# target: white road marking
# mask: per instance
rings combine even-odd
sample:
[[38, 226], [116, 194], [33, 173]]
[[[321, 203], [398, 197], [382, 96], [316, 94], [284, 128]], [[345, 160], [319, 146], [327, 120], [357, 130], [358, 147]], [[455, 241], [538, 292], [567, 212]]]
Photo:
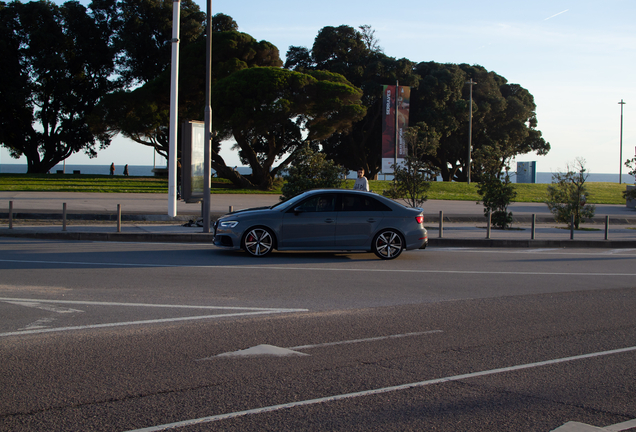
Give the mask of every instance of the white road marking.
[[627, 430], [636, 427], [636, 420], [632, 420], [620, 423], [612, 425], [602, 427], [598, 427], [578, 422], [571, 421], [551, 431], [552, 432], [590, 432], [594, 431], [605, 432], [618, 432]]
[[337, 395], [264, 407], [188, 420], [127, 431], [128, 432], [153, 432], [213, 422], [255, 414], [259, 414], [304, 406], [314, 405], [323, 403], [405, 390], [438, 384], [457, 381], [515, 371], [598, 357], [636, 351], [636, 346], [593, 353], [507, 367], [435, 379], [370, 390]]
[[75, 326], [55, 328], [50, 328], [35, 330], [29, 330], [12, 332], [0, 333], [0, 337], [15, 336], [31, 334], [72, 331], [91, 329], [116, 327], [125, 326], [164, 323], [185, 321], [232, 317], [248, 316], [272, 314], [283, 313], [288, 313], [296, 311], [308, 311], [303, 309], [294, 310], [288, 309], [283, 309], [279, 310], [269, 310], [257, 312], [234, 313], [210, 315], [172, 318], [123, 322], [98, 324], [79, 326]]
[[43, 300], [8, 298], [0, 298], [0, 301], [14, 304], [19, 303], [32, 303], [35, 301], [39, 303], [96, 305], [99, 306], [114, 306], [162, 308], [191, 309], [219, 310], [224, 311], [246, 311], [244, 312], [222, 313], [210, 315], [194, 316], [158, 319], [97, 324], [52, 328], [42, 328], [42, 326], [20, 329], [19, 331], [0, 333], [0, 337], [15, 336], [29, 334], [60, 332], [102, 328], [174, 322], [231, 317], [247, 316], [290, 313], [297, 312], [307, 312], [307, 309], [264, 308], [246, 307], [210, 306], [186, 305], [149, 304], [135, 303], [100, 302], [88, 301], [54, 300]]
[[273, 266], [229, 266], [221, 265], [217, 266], [211, 265], [172, 265], [120, 263], [65, 262], [53, 261], [6, 260], [0, 259], [0, 262], [27, 263], [67, 265], [85, 265], [109, 267], [125, 266], [126, 267], [137, 267], [196, 268], [233, 270], [242, 271], [246, 269], [269, 270], [315, 271], [326, 272], [324, 271], [337, 272], [358, 272], [397, 273], [430, 274], [436, 273], [441, 274], [475, 274], [498, 275], [521, 275], [544, 276], [573, 276], [586, 277], [593, 276], [608, 277], [623, 276], [631, 277], [636, 276], [636, 273], [594, 273], [572, 272], [541, 272], [519, 271], [514, 272], [496, 271], [458, 270], [436, 270], [414, 269], [390, 269], [368, 268], [339, 268], [317, 267]]
[[91, 262], [69, 261], [55, 261], [33, 260], [20, 260], [0, 259], [0, 262], [16, 263], [37, 264], [73, 265], [101, 266], [109, 267], [112, 266], [137, 267], [185, 267], [183, 266], [164, 264], [145, 264], [141, 263], [137, 264], [131, 263], [117, 263]]
[[47, 311], [64, 314], [65, 313], [83, 313], [84, 311], [77, 309], [65, 308], [57, 306], [51, 305], [44, 305], [37, 301], [32, 301], [21, 300], [17, 301], [4, 301], [7, 303], [16, 305], [21, 306], [35, 308]]
[[42, 318], [44, 319], [39, 319], [23, 328], [19, 329], [20, 330], [31, 330], [47, 328], [55, 319], [53, 318]]
[[441, 333], [443, 330], [432, 330], [430, 331], [409, 333], [367, 338], [332, 342], [283, 348], [265, 344], [243, 350], [220, 354], [210, 357], [199, 359], [197, 361], [211, 360], [217, 357], [234, 356], [263, 355], [274, 355], [278, 356], [289, 355], [308, 355], [296, 352], [300, 350], [340, 345], [368, 342], [407, 337], [436, 333]]
[[307, 311], [307, 309], [295, 309], [273, 308], [251, 307], [229, 306], [188, 305], [164, 304], [131, 303], [115, 302], [80, 301], [66, 300], [32, 299], [8, 298], [0, 297], [0, 301], [7, 302], [32, 302], [61, 304], [84, 305], [107, 306], [141, 307], [154, 308], [173, 308], [196, 309], [208, 309], [231, 310], [278, 311], [283, 311], [287, 310], [292, 312], [303, 311]]
[[632, 420], [604, 427], [605, 430], [613, 432], [616, 431], [616, 432], [621, 431], [627, 430], [632, 428], [636, 428], [636, 419]]
[[288, 349], [293, 350], [300, 350], [331, 346], [357, 343], [377, 341], [396, 338], [401, 338], [436, 333], [441, 333], [443, 330], [432, 330], [430, 331], [420, 332], [416, 332], [377, 337], [333, 342], [324, 343], [309, 345], [304, 345], [292, 347], [288, 347]]
[[[233, 357], [256, 356], [261, 356], [265, 355], [274, 356], [308, 356], [309, 354], [302, 353], [291, 350], [292, 349], [278, 347], [271, 345], [266, 344], [262, 344], [254, 347], [249, 348], [232, 352], [223, 353], [214, 357]], [[206, 359], [199, 359], [202, 360], [208, 360]]]

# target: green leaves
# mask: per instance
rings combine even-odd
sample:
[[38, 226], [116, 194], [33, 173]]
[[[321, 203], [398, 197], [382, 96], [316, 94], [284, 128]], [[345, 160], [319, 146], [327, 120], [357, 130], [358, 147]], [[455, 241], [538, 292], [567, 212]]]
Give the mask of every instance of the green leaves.
[[326, 159], [325, 153], [319, 153], [311, 149], [306, 143], [295, 154], [293, 163], [286, 172], [284, 176], [286, 182], [283, 186], [281, 200], [286, 200], [305, 191], [317, 188], [341, 188], [348, 170], [330, 160]]
[[271, 187], [273, 177], [291, 161], [289, 157], [276, 167], [272, 166], [275, 161], [293, 152], [302, 143], [304, 135], [310, 141], [325, 138], [336, 132], [346, 131], [352, 123], [364, 117], [365, 110], [360, 101], [363, 92], [350, 84], [340, 75], [324, 71], [304, 73], [271, 67], [256, 67], [238, 71], [217, 82], [212, 89], [212, 97], [215, 128], [230, 130], [236, 140], [241, 158], [253, 168], [251, 183], [261, 188]]
[[594, 216], [595, 212], [595, 205], [587, 204], [589, 193], [585, 184], [588, 176], [586, 173], [585, 160], [578, 157], [572, 165], [568, 164], [566, 167], [566, 172], [553, 174], [552, 184], [548, 188], [548, 197], [546, 204], [555, 217], [555, 221], [566, 223], [571, 226], [573, 218], [574, 229], [579, 229], [580, 223]]

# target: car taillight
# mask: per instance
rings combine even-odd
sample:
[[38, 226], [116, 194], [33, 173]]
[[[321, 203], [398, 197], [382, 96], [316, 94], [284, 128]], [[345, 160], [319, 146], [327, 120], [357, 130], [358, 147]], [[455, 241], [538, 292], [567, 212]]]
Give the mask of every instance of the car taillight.
[[418, 224], [422, 224], [424, 220], [424, 216], [422, 215], [420, 215], [416, 217], [416, 220]]

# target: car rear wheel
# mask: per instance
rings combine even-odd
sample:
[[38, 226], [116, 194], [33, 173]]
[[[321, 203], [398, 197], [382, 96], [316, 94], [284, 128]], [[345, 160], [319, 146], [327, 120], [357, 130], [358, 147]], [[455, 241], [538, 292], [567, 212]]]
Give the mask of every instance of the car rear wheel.
[[243, 248], [250, 256], [261, 257], [268, 255], [272, 251], [274, 244], [274, 240], [272, 232], [266, 228], [259, 227], [248, 230], [248, 231], [243, 238], [242, 245]]
[[387, 260], [397, 258], [401, 253], [404, 247], [404, 243], [400, 234], [393, 230], [383, 230], [375, 236], [372, 246], [372, 250], [379, 258]]

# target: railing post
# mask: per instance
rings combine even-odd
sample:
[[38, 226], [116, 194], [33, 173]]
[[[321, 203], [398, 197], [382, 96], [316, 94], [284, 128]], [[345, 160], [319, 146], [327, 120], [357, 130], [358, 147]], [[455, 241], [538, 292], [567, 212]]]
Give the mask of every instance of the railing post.
[[574, 238], [574, 216], [575, 215], [571, 214], [570, 233], [570, 240], [573, 240]]
[[531, 235], [531, 239], [534, 240], [536, 236], [536, 231], [535, 233], [536, 225], [536, 214], [532, 214], [532, 218]]
[[444, 227], [443, 220], [443, 211], [440, 211], [439, 214], [439, 238], [443, 238], [443, 231]]
[[117, 232], [120, 233], [121, 231], [121, 204], [117, 204]]
[[233, 211], [233, 206], [229, 206], [229, 212], [232, 213]]
[[488, 224], [487, 229], [487, 234], [486, 238], [489, 239], [491, 238], [491, 221], [492, 215], [490, 209], [488, 212], [487, 221]]
[[66, 224], [67, 214], [67, 203], [63, 203], [63, 212], [62, 216], [63, 228], [62, 226], [64, 232], [65, 231], [67, 230]]
[[13, 201], [9, 201], [9, 229], [12, 229], [13, 227]]
[[604, 239], [607, 240], [608, 240], [609, 230], [609, 215], [606, 215], [605, 220], [605, 235]]

